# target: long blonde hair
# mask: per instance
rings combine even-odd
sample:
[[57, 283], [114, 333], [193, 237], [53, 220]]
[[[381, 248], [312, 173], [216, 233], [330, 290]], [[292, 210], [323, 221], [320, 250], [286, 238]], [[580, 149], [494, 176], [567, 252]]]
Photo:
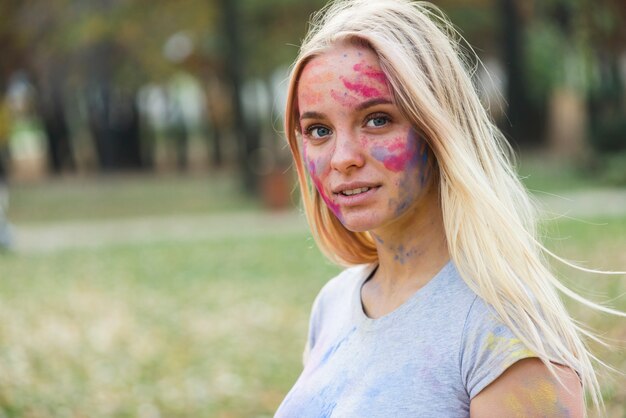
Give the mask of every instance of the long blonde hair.
[[400, 0], [340, 0], [332, 3], [313, 17], [312, 25], [292, 69], [286, 108], [285, 130], [296, 168], [306, 214], [318, 245], [327, 257], [342, 266], [378, 262], [376, 247], [369, 233], [351, 232], [345, 228], [326, 206], [317, 191], [308, 181], [299, 146], [297, 90], [299, 76], [306, 63], [340, 42], [354, 42], [367, 46], [377, 55], [382, 70], [386, 75], [396, 103], [404, 114], [424, 136], [436, 161], [437, 181], [449, 253], [459, 272], [470, 288], [489, 304], [521, 341], [545, 363], [557, 379], [554, 363], [567, 365], [577, 371], [595, 406], [600, 410], [603, 406], [599, 385], [592, 363], [596, 358], [589, 352], [582, 337], [595, 338], [571, 319], [560, 299], [556, 289], [589, 306], [618, 315], [622, 314], [587, 301], [561, 284], [550, 270], [544, 256], [550, 252], [537, 240], [535, 206], [515, 173], [510, 145], [490, 119], [477, 94], [460, 46], [462, 39], [438, 9], [429, 3]]

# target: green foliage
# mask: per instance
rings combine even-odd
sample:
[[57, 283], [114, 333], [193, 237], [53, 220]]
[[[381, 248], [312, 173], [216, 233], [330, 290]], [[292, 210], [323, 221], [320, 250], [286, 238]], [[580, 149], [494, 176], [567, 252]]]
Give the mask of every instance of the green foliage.
[[[608, 185], [626, 187], [626, 151], [620, 151], [622, 152], [604, 153], [599, 155], [594, 162], [594, 167], [595, 175], [603, 180]], [[625, 142], [626, 136], [622, 136], [621, 139]], [[622, 134], [626, 135], [626, 128], [622, 132]]]
[[305, 2], [290, 0], [270, 0], [266, 1], [250, 0], [240, 0], [242, 39], [250, 66], [246, 68], [245, 75], [250, 76], [265, 77], [278, 67], [289, 65], [296, 57], [300, 43], [305, 35], [310, 15], [325, 4], [327, 0], [313, 0]]
[[533, 22], [527, 30], [525, 40], [527, 58], [526, 60], [527, 66], [526, 71], [529, 81], [529, 92], [532, 98], [538, 102], [542, 102], [553, 88], [557, 86], [558, 82], [564, 78], [564, 52], [567, 47], [567, 43], [565, 37], [557, 28], [545, 22], [540, 21], [538, 22]]
[[608, 153], [613, 152], [626, 151], [626, 119], [624, 115], [608, 113], [599, 117], [592, 137], [592, 144], [598, 151]]
[[583, 42], [576, 39], [572, 40], [553, 24], [542, 20], [536, 20], [530, 24], [525, 36], [526, 72], [529, 81], [529, 96], [538, 103], [543, 103], [551, 92], [560, 87], [572, 88], [584, 94], [598, 83], [592, 70], [595, 58], [589, 53], [588, 46]]

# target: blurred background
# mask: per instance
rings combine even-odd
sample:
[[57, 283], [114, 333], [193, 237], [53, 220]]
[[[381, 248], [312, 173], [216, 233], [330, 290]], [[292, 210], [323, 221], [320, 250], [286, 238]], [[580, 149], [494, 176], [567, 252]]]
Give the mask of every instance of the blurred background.
[[[340, 269], [326, 262], [316, 248], [298, 206], [298, 196], [281, 126], [288, 70], [306, 30], [309, 17], [325, 0], [1, 0], [0, 15], [0, 283], [0, 417], [270, 417], [297, 377], [311, 303], [319, 288]], [[486, 106], [518, 152], [520, 175], [543, 209], [544, 242], [549, 248], [590, 268], [626, 270], [626, 4], [621, 0], [440, 0], [434, 2], [445, 11], [482, 60], [473, 76]], [[626, 278], [585, 274], [554, 264], [564, 282], [591, 299], [625, 310]], [[603, 360], [624, 371], [626, 324], [566, 301], [575, 315], [622, 349], [595, 347]], [[610, 417], [626, 417], [626, 385], [623, 376], [607, 373], [602, 386]]]

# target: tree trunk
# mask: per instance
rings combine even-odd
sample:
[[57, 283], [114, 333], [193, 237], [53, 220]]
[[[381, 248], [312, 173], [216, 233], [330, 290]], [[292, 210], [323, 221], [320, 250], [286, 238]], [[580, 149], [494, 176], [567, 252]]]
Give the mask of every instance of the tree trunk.
[[257, 177], [252, 169], [252, 157], [259, 147], [260, 142], [259, 133], [249, 127], [245, 120], [241, 98], [241, 90], [242, 80], [241, 69], [244, 66], [239, 37], [237, 10], [236, 8], [237, 4], [237, 0], [221, 0], [222, 11], [224, 15], [224, 35], [227, 41], [228, 46], [226, 52], [226, 58], [228, 74], [232, 88], [232, 96], [234, 116], [234, 128], [238, 141], [239, 150], [238, 151], [240, 168], [243, 178], [243, 183], [245, 190], [251, 193], [256, 193], [258, 185]]

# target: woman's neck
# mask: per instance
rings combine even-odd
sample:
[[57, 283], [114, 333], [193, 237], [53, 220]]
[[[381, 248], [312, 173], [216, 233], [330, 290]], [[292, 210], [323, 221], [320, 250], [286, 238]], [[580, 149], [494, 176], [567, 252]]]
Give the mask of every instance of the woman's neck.
[[402, 294], [414, 291], [426, 284], [449, 260], [449, 256], [441, 209], [438, 201], [437, 192], [432, 190], [420, 200], [419, 204], [393, 223], [372, 232], [376, 242], [379, 259], [379, 266], [375, 274], [370, 281], [375, 282], [382, 297], [392, 297], [395, 293]]

